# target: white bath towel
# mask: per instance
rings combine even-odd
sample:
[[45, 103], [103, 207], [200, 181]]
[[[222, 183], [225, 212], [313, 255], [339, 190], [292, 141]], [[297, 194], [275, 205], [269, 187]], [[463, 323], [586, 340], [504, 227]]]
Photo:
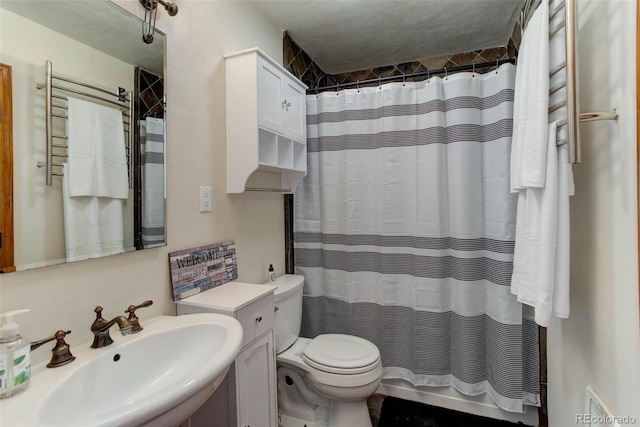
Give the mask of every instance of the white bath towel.
[[90, 196], [80, 196], [70, 197], [69, 192], [69, 180], [67, 164], [63, 164], [63, 200], [65, 241], [67, 261], [75, 261], [105, 256], [124, 252], [123, 200], [119, 199]]
[[557, 121], [548, 125], [545, 175], [545, 185], [543, 189], [527, 188], [519, 191], [516, 224], [516, 234], [511, 291], [519, 301], [535, 308], [535, 321], [542, 326], [549, 326], [552, 314], [563, 319], [569, 315], [569, 198], [574, 192], [571, 166], [568, 161], [567, 145], [556, 146]]
[[545, 184], [545, 166], [546, 162], [549, 95], [549, 9], [548, 0], [543, 0], [529, 21], [522, 39], [516, 74], [514, 101], [513, 134], [511, 157], [511, 191], [515, 192], [524, 188], [542, 188]]
[[127, 199], [129, 194], [128, 173], [122, 112], [118, 110], [68, 96], [68, 117], [67, 124], [68, 146], [68, 163], [66, 171], [69, 179], [69, 196], [94, 196]]
[[567, 144], [558, 147], [558, 208], [556, 236], [557, 236], [555, 267], [555, 279], [553, 297], [552, 314], [559, 318], [568, 318], [570, 310], [569, 300], [570, 278], [570, 216], [569, 197], [575, 195], [575, 190], [572, 166], [569, 162], [569, 147]]

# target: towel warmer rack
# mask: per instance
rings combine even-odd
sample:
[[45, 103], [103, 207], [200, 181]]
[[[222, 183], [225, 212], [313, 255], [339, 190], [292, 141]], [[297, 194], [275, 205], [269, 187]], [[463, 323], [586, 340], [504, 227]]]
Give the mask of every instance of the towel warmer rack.
[[[55, 102], [67, 102], [67, 97], [63, 94], [68, 93], [75, 94], [116, 107], [122, 111], [125, 137], [129, 188], [132, 188], [132, 179], [133, 117], [133, 92], [118, 87], [117, 93], [89, 84], [54, 75], [51, 60], [46, 60], [45, 65], [45, 83], [35, 85], [38, 90], [45, 89], [46, 93], [45, 109], [46, 163], [38, 162], [37, 167], [46, 167], [46, 186], [52, 186], [52, 176], [62, 176], [63, 172], [52, 168], [62, 168], [62, 159], [67, 158], [67, 136], [53, 133], [53, 118], [67, 120], [67, 106]], [[59, 82], [70, 84], [72, 86], [61, 86]], [[108, 98], [99, 94], [106, 94], [116, 98]]]
[[[549, 23], [558, 21], [557, 17], [564, 9], [564, 20], [556, 23], [552, 28], [550, 24], [549, 37], [551, 39], [564, 28], [566, 60], [551, 69], [549, 74], [550, 80], [564, 70], [565, 80], [550, 87], [549, 91], [550, 97], [564, 89], [567, 98], [551, 104], [549, 108], [550, 115], [566, 107], [566, 116], [557, 122], [559, 131], [564, 127], [566, 136], [557, 141], [557, 145], [569, 144], [569, 163], [576, 164], [581, 162], [581, 154], [579, 124], [580, 122], [618, 119], [618, 109], [599, 112], [579, 113], [579, 106], [577, 55], [577, 12], [576, 8], [577, 0], [562, 0], [549, 11]], [[554, 0], [526, 0], [520, 16], [521, 30], [523, 35], [530, 18], [542, 1], [549, 1], [553, 5]]]

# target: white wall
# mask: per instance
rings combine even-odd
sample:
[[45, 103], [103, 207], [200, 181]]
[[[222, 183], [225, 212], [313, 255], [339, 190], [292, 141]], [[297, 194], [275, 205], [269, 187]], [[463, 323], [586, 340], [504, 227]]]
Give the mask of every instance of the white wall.
[[579, 1], [579, 60], [581, 111], [597, 111], [617, 107], [621, 111], [618, 122], [595, 122], [581, 124], [583, 163], [574, 167], [576, 193], [571, 202], [571, 314], [568, 320], [554, 319], [548, 331], [548, 388], [550, 425], [560, 427], [575, 425], [575, 414], [583, 414], [585, 386], [591, 385], [600, 391], [617, 415], [634, 415], [640, 423], [640, 379], [638, 271], [636, 112], [636, 1]]
[[[45, 169], [36, 167], [36, 162], [46, 162], [45, 109], [45, 90], [36, 90], [35, 84], [45, 82], [45, 60], [52, 60], [55, 75], [72, 79], [115, 90], [118, 86], [133, 90], [134, 84], [134, 65], [126, 63], [9, 11], [3, 9], [1, 15], [1, 38], [0, 61], [12, 67], [14, 154], [14, 198], [15, 264], [19, 269], [65, 261], [65, 256], [61, 177], [53, 176], [51, 188], [45, 185]], [[124, 203], [125, 248], [133, 248], [133, 200], [131, 195]], [[53, 119], [54, 133], [65, 135], [65, 122], [60, 119]], [[63, 142], [56, 138], [55, 143]]]
[[[284, 273], [284, 215], [282, 195], [253, 193], [230, 196], [226, 195], [225, 134], [225, 79], [223, 54], [256, 46], [278, 61], [282, 61], [282, 34], [252, 3], [243, 1], [183, 1], [179, 2], [180, 10], [176, 17], [170, 18], [161, 10], [158, 15], [159, 27], [168, 33], [167, 86], [167, 139], [167, 221], [167, 247], [15, 273], [0, 275], [0, 311], [29, 306], [32, 311], [18, 319], [25, 335], [37, 340], [62, 328], [74, 330], [68, 338], [72, 347], [93, 338], [89, 329], [94, 317], [93, 308], [99, 304], [105, 308], [105, 317], [122, 314], [128, 305], [150, 299], [154, 300], [154, 306], [140, 311], [141, 324], [147, 318], [162, 314], [176, 314], [172, 298], [168, 262], [168, 252], [231, 239], [236, 240], [239, 275], [239, 280], [260, 283], [267, 280], [267, 267], [271, 262], [279, 275]], [[199, 185], [213, 185], [213, 213], [199, 213]], [[143, 11], [138, 0], [122, 1], [117, 3], [137, 13]], [[34, 363], [47, 360], [51, 353], [45, 349], [33, 352]]]

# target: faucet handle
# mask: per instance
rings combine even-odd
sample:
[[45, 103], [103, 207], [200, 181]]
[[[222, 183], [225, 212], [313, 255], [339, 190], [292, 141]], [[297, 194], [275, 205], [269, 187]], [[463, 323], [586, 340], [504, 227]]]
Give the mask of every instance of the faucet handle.
[[32, 343], [30, 347], [31, 352], [46, 343], [56, 339], [56, 344], [52, 350], [52, 356], [51, 360], [47, 365], [48, 368], [53, 368], [65, 365], [76, 359], [76, 357], [71, 354], [69, 345], [64, 340], [65, 336], [71, 333], [71, 330], [66, 331], [58, 330], [55, 334], [47, 338]]
[[132, 333], [140, 332], [144, 328], [140, 324], [138, 318], [135, 313], [137, 309], [151, 306], [154, 302], [152, 300], [148, 300], [137, 306], [131, 304], [124, 313], [129, 313], [128, 321], [132, 324]]
[[149, 306], [153, 305], [153, 301], [151, 300], [147, 300], [139, 305], [135, 306], [136, 309], [141, 308], [149, 307]]

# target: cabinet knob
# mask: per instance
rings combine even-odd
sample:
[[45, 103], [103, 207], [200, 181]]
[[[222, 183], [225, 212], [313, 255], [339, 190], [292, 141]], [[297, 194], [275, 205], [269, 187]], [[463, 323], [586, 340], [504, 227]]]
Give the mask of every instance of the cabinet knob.
[[262, 316], [260, 316], [256, 318], [256, 322], [259, 323], [262, 321]]

